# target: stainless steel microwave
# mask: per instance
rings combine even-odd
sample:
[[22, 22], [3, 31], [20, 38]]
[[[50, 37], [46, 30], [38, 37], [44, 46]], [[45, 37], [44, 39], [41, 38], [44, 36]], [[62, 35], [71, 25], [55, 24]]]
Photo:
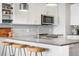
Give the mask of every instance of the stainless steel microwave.
[[44, 25], [50, 25], [54, 23], [54, 17], [53, 16], [41, 15], [41, 24]]

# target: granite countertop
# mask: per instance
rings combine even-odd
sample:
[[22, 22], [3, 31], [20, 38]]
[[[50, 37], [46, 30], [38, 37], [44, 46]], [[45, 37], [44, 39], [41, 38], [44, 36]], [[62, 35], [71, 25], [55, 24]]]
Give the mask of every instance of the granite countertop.
[[46, 40], [45, 39], [43, 40], [38, 41], [41, 43], [49, 44], [53, 45], [62, 46], [68, 45], [75, 44], [79, 43], [79, 40], [66, 39], [61, 39], [57, 38], [59, 39]]
[[[63, 46], [68, 45], [75, 44], [79, 43], [79, 40], [75, 40], [74, 38], [74, 40], [70, 39], [56, 38], [48, 39], [36, 39], [36, 37], [34, 41], [34, 39], [28, 40], [26, 38], [26, 40], [14, 38], [9, 39], [11, 38], [3, 38], [6, 39], [2, 41], [15, 42], [27, 42], [38, 43], [50, 45]], [[0, 39], [2, 39], [1, 37]]]

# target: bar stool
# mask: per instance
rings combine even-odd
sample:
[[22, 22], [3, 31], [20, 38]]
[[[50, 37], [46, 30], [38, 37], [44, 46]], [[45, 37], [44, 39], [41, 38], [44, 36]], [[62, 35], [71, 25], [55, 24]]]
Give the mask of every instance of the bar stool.
[[27, 45], [20, 44], [14, 43], [16, 44], [12, 44], [12, 47], [16, 48], [15, 49], [13, 55], [14, 57], [16, 53], [16, 49], [18, 49], [18, 57], [19, 55], [20, 53], [22, 57], [22, 48], [24, 52], [24, 54], [26, 57], [25, 48], [29, 46]]
[[46, 49], [45, 48], [35, 47], [31, 46], [27, 48], [28, 49], [26, 50], [30, 52], [30, 56], [31, 56], [33, 51], [35, 54], [36, 57], [38, 52], [40, 52], [41, 56], [42, 56], [42, 52], [46, 51]]
[[[10, 45], [12, 45], [12, 43], [6, 42], [0, 42], [0, 45], [4, 46], [3, 47], [1, 54], [1, 56], [5, 55], [5, 57], [9, 49], [9, 54], [11, 57]], [[7, 51], [7, 49], [8, 49], [8, 50]], [[13, 52], [13, 51], [12, 50], [12, 52]]]

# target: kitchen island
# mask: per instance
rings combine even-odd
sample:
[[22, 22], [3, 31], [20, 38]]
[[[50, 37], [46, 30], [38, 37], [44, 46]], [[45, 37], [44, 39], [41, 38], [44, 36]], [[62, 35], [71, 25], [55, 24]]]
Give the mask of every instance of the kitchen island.
[[[49, 50], [44, 52], [43, 51], [43, 56], [79, 56], [79, 52], [78, 54], [79, 50], [79, 40], [73, 40], [60, 38], [48, 39], [43, 39], [31, 40], [27, 40], [26, 38], [26, 40], [14, 38], [8, 39], [10, 38], [5, 38], [4, 42], [5, 41], [18, 43], [23, 44], [24, 44], [32, 46], [41, 47], [46, 48]], [[29, 55], [28, 53], [27, 56]], [[0, 39], [1, 39], [1, 38], [0, 37]], [[33, 53], [33, 55], [34, 55], [34, 54]]]

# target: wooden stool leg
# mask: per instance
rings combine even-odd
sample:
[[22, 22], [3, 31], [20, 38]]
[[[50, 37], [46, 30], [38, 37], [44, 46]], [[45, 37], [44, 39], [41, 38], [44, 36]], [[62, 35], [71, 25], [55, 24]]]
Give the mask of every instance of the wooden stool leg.
[[35, 52], [35, 56], [37, 56], [37, 52]]
[[42, 52], [40, 52], [41, 54], [42, 57]]

